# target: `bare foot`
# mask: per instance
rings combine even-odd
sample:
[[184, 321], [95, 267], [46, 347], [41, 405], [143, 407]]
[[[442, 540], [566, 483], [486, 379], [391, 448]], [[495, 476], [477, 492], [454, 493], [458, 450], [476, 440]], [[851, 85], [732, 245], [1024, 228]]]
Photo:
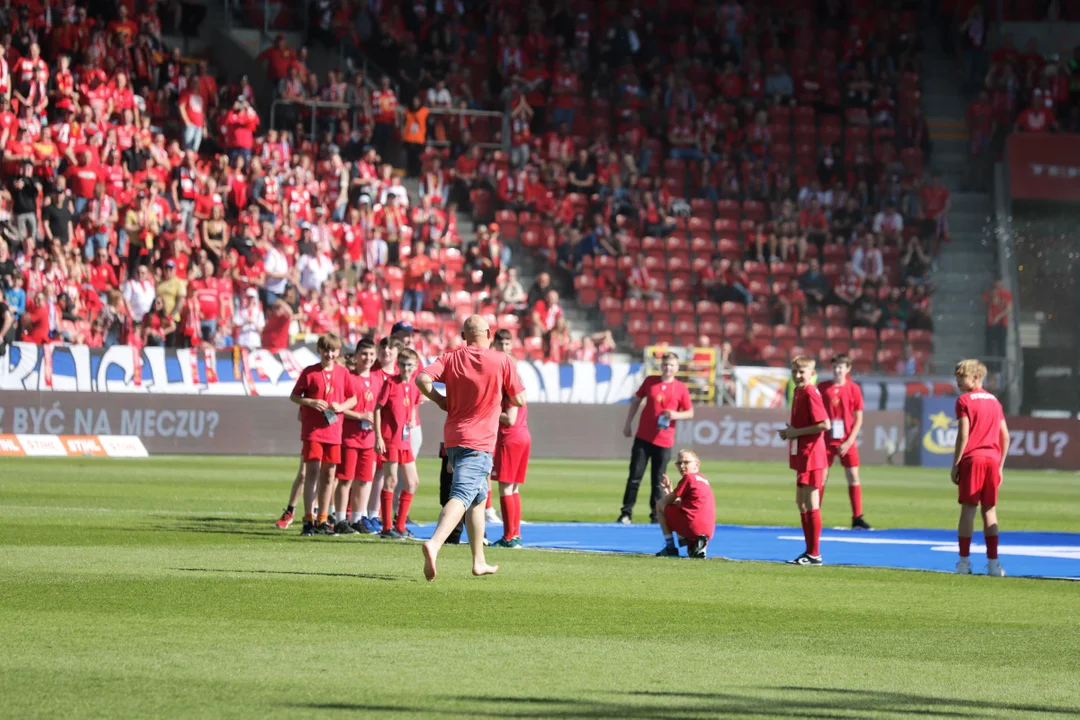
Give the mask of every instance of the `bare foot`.
[[476, 576], [480, 576], [494, 574], [498, 571], [498, 565], [490, 565], [485, 563], [482, 565], [474, 565], [472, 572]]
[[425, 578], [429, 581], [434, 580], [437, 574], [436, 567], [437, 550], [431, 541], [423, 542], [422, 549], [424, 557], [424, 572]]

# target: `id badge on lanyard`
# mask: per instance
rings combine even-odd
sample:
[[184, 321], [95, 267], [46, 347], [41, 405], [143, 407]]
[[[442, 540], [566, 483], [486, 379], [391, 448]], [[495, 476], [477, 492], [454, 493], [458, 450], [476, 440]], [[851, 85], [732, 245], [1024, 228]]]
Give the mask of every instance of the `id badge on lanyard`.
[[845, 440], [845, 428], [843, 419], [835, 419], [831, 421], [831, 440]]

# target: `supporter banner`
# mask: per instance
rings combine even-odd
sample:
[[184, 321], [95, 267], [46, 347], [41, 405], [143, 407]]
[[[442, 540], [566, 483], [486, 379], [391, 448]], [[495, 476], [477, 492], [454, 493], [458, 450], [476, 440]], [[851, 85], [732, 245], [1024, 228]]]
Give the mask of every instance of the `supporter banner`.
[[[955, 379], [950, 377], [930, 377], [908, 378], [892, 376], [878, 376], [868, 375], [854, 378], [862, 389], [867, 410], [880, 410], [903, 411], [907, 397], [920, 396], [956, 396]], [[786, 384], [791, 372], [786, 368], [740, 367], [733, 369], [736, 388], [736, 406], [751, 408], [774, 408], [786, 406]], [[827, 369], [822, 373], [819, 367], [819, 382], [831, 377], [831, 370]]]
[[[144, 394], [12, 392], [0, 393], [0, 451], [8, 435], [137, 436], [151, 454], [295, 455], [300, 449], [297, 407], [283, 398], [250, 398]], [[627, 412], [625, 406], [550, 403], [531, 406], [529, 415], [534, 457], [580, 459], [627, 459], [632, 441], [621, 434]], [[786, 465], [786, 446], [775, 433], [786, 424], [787, 410], [709, 408], [697, 408], [695, 420], [678, 422], [676, 445], [694, 448], [704, 459], [773, 461]], [[902, 446], [903, 413], [868, 412], [860, 443], [860, 455], [866, 464], [886, 463]], [[443, 413], [429, 402], [420, 407], [425, 440], [421, 455], [433, 457], [442, 436]]]
[[1015, 133], [1008, 137], [1008, 153], [1011, 195], [1015, 199], [1032, 199], [1080, 202], [1080, 136], [1065, 134], [1047, 134]]
[[139, 438], [131, 436], [79, 436], [57, 435], [0, 435], [0, 457], [94, 457], [131, 458], [148, 457], [148, 452]]
[[[178, 350], [152, 347], [136, 351], [126, 345], [97, 350], [78, 346], [39, 346], [27, 343], [13, 343], [0, 361], [0, 390], [27, 390], [81, 392], [284, 397], [288, 396], [301, 368], [319, 361], [312, 346], [299, 346], [280, 353], [258, 350], [243, 354], [231, 351]], [[628, 402], [641, 380], [641, 363], [620, 363], [612, 365], [577, 363], [562, 365], [551, 363], [519, 362], [518, 369], [530, 403], [586, 403], [607, 404]]]

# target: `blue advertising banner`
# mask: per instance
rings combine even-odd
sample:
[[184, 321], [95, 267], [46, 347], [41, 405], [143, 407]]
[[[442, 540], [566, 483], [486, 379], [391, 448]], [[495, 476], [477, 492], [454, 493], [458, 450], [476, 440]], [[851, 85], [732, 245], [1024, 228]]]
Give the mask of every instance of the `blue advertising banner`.
[[957, 432], [957, 422], [954, 414], [956, 398], [926, 397], [918, 399], [920, 406], [917, 416], [919, 424], [919, 445], [918, 464], [923, 467], [951, 467]]

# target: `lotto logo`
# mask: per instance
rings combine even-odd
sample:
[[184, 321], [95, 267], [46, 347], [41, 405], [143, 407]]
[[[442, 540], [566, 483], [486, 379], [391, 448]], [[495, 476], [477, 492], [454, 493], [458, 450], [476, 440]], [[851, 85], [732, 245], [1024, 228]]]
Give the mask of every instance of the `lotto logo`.
[[18, 440], [14, 435], [0, 435], [0, 456], [23, 456], [25, 453]]

